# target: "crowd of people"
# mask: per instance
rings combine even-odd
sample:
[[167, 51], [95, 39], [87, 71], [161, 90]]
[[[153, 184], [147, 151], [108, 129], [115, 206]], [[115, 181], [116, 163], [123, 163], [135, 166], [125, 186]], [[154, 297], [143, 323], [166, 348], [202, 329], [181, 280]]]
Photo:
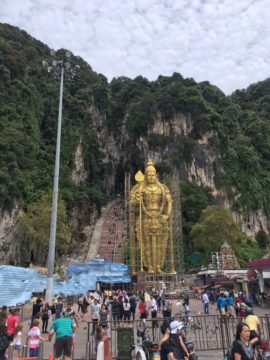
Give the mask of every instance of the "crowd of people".
[[[63, 354], [66, 360], [70, 360], [75, 341], [75, 331], [79, 324], [88, 321], [91, 325], [90, 330], [96, 341], [96, 350], [104, 337], [111, 338], [111, 327], [129, 327], [134, 319], [140, 319], [140, 326], [146, 326], [146, 319], [150, 319], [152, 329], [160, 327], [163, 337], [160, 344], [161, 360], [188, 359], [188, 351], [185, 345], [186, 340], [183, 331], [189, 320], [190, 306], [190, 299], [188, 293], [182, 294], [180, 301], [176, 300], [174, 306], [181, 305], [184, 309], [184, 318], [180, 321], [172, 316], [173, 302], [167, 295], [165, 290], [153, 290], [150, 296], [143, 291], [136, 293], [121, 290], [113, 291], [109, 290], [105, 291], [98, 290], [94, 293], [78, 296], [77, 306], [72, 310], [70, 306], [65, 305], [61, 297], [56, 297], [51, 305], [38, 297], [33, 305], [30, 329], [23, 329], [23, 325], [20, 321], [19, 308], [13, 307], [9, 309], [2, 307], [0, 314], [0, 360], [4, 360], [7, 348], [12, 344], [17, 355], [20, 359], [23, 345], [27, 345], [29, 356], [38, 356], [40, 343], [51, 341], [55, 335], [55, 349], [56, 359], [60, 359]], [[195, 301], [202, 301], [205, 314], [209, 314], [209, 303], [218, 309], [222, 317], [230, 318], [238, 316], [243, 318], [236, 330], [236, 338], [232, 345], [231, 352], [234, 360], [254, 360], [254, 347], [260, 340], [262, 330], [259, 319], [253, 312], [252, 303], [245, 293], [236, 293], [225, 291], [206, 291], [200, 296], [194, 296]], [[23, 344], [22, 335], [23, 330], [26, 335]]]
[[[216, 291], [211, 289], [207, 291], [205, 289], [201, 295], [201, 299], [203, 304], [203, 309], [205, 314], [209, 314], [209, 304], [211, 304], [219, 311], [221, 316], [235, 317], [240, 317], [244, 318], [249, 308], [251, 308], [254, 304], [251, 297], [244, 292], [235, 292], [227, 290], [221, 291]], [[199, 299], [195, 291], [195, 299], [197, 300]]]
[[[8, 348], [13, 344], [13, 357], [17, 356], [18, 359], [22, 357], [22, 353], [23, 345], [26, 344], [29, 357], [39, 357], [40, 342], [50, 342], [55, 334], [55, 359], [58, 360], [64, 355], [65, 360], [70, 360], [75, 338], [75, 331], [78, 323], [75, 314], [69, 305], [64, 310], [64, 304], [61, 297], [57, 297], [50, 306], [47, 302], [39, 298], [34, 302], [32, 309], [32, 314], [29, 329], [25, 329], [23, 324], [20, 320], [20, 307], [14, 307], [8, 308], [4, 305], [0, 312], [0, 360], [5, 360], [7, 355]], [[26, 330], [26, 336], [23, 344], [22, 334], [23, 330]], [[51, 324], [49, 332], [48, 330], [48, 322], [51, 317]], [[45, 336], [46, 332], [49, 335]], [[41, 325], [42, 330], [39, 329]]]

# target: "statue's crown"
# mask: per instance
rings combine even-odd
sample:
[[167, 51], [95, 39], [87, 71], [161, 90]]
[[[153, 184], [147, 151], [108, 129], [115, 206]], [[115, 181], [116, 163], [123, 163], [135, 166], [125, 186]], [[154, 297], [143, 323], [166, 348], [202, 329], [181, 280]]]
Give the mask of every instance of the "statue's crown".
[[150, 159], [149, 159], [146, 166], [145, 172], [147, 172], [149, 170], [154, 170], [156, 173], [156, 169], [155, 169], [153, 161]]

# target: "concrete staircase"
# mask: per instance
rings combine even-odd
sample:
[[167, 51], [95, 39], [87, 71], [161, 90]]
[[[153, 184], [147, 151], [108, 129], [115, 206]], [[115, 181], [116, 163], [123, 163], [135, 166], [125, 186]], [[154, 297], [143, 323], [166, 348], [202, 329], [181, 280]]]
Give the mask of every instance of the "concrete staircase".
[[[99, 220], [96, 224], [94, 231], [93, 236], [91, 243], [96, 244], [94, 248], [98, 249], [94, 257], [102, 259], [109, 259], [115, 262], [124, 262], [125, 252], [127, 244], [127, 229], [125, 221], [124, 205], [122, 199], [117, 199], [108, 205]], [[93, 257], [94, 251], [90, 251], [89, 247], [88, 258]]]

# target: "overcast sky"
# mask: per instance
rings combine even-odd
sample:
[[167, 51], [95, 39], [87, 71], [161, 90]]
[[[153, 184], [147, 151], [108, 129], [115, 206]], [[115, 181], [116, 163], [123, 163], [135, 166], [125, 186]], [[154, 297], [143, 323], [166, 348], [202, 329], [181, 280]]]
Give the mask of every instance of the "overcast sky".
[[0, 0], [0, 22], [5, 22], [19, 27], [56, 50], [63, 47], [71, 50], [75, 55], [79, 55], [87, 61], [95, 71], [104, 74], [110, 81], [113, 77], [126, 76], [133, 78], [140, 75], [154, 81], [159, 75], [170, 75], [174, 72], [179, 72], [185, 77], [192, 77], [197, 81], [207, 80], [221, 88], [227, 94], [237, 89], [244, 88], [250, 84], [269, 77], [270, 71], [270, 0]]

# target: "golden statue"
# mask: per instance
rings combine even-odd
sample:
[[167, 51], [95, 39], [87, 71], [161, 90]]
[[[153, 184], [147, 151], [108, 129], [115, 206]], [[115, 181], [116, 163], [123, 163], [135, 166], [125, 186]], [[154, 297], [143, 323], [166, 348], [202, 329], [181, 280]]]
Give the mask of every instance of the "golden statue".
[[[144, 271], [145, 268], [148, 273], [161, 273], [165, 262], [167, 245], [169, 239], [170, 253], [170, 272], [175, 274], [174, 263], [173, 238], [172, 235], [172, 200], [170, 192], [166, 185], [159, 182], [153, 162], [149, 160], [146, 166], [145, 172], [145, 176], [139, 171], [135, 177], [137, 184], [132, 188], [130, 196], [130, 235], [131, 263], [132, 273], [136, 275], [136, 258], [140, 258], [140, 271]], [[139, 252], [135, 250], [139, 247]]]

